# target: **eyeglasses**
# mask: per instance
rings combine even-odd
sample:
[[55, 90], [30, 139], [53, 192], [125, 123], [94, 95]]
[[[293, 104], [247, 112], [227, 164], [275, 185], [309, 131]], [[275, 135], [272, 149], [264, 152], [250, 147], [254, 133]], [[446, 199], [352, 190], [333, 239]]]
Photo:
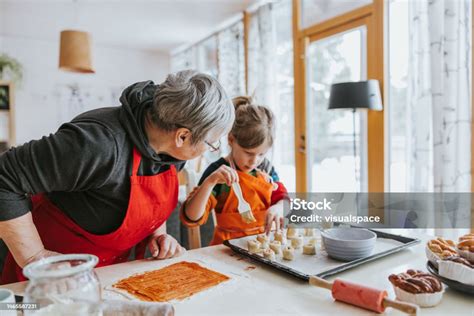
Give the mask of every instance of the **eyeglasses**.
[[207, 141], [204, 142], [211, 148], [210, 151], [213, 152], [219, 151], [221, 144], [220, 140], [218, 140], [218, 141], [212, 144]]

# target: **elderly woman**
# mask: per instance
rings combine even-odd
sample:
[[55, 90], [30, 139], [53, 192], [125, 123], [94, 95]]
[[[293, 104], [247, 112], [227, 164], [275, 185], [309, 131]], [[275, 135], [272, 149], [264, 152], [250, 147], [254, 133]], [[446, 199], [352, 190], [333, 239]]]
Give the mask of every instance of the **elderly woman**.
[[234, 119], [234, 108], [220, 84], [210, 76], [189, 71], [184, 71], [167, 77], [164, 83], [157, 85], [150, 81], [137, 83], [125, 89], [120, 99], [121, 107], [102, 108], [83, 113], [68, 123], [62, 125], [56, 133], [13, 149], [0, 156], [0, 236], [9, 248], [0, 283], [8, 283], [23, 280], [22, 268], [30, 262], [59, 253], [90, 253], [99, 257], [99, 265], [103, 266], [126, 261], [132, 247], [136, 246], [138, 257], [143, 256], [147, 244], [154, 257], [162, 259], [178, 255], [184, 250], [175, 239], [166, 234], [166, 221], [177, 204], [178, 188], [177, 172], [183, 168], [185, 161], [197, 157], [208, 149], [216, 150], [221, 136], [228, 132]]

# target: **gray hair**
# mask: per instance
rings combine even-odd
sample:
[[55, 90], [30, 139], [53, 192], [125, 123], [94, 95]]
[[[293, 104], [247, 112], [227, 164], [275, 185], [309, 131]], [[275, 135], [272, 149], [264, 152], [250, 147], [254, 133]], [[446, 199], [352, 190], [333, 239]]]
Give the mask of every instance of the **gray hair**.
[[223, 88], [217, 80], [209, 75], [190, 70], [185, 70], [167, 76], [166, 80], [160, 85], [155, 93], [153, 104], [150, 110], [150, 115], [151, 119], [158, 127], [167, 131], [171, 131], [181, 128], [186, 128], [190, 130], [192, 134], [192, 144], [203, 141], [210, 131], [224, 132], [229, 131], [235, 118], [234, 107]]

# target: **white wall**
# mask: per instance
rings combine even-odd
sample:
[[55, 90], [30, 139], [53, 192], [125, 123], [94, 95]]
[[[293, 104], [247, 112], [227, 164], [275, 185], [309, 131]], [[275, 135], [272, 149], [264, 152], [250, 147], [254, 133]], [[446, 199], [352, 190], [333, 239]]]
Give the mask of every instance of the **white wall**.
[[[16, 143], [21, 144], [27, 141], [55, 131], [63, 121], [67, 121], [79, 113], [94, 108], [119, 105], [118, 97], [123, 89], [131, 83], [150, 79], [159, 82], [163, 80], [168, 72], [169, 66], [168, 54], [135, 50], [103, 47], [94, 44], [93, 51], [93, 64], [96, 74], [78, 74], [63, 72], [58, 69], [59, 51], [59, 42], [52, 42], [3, 36], [0, 40], [3, 45], [0, 50], [17, 59], [22, 65], [24, 69], [24, 78], [21, 86], [16, 89], [15, 101], [16, 131]], [[71, 87], [76, 87], [79, 93], [78, 97], [72, 97]]]
[[[17, 11], [4, 10], [0, 0], [0, 53], [5, 53], [15, 58], [22, 64], [24, 71], [24, 78], [21, 86], [15, 88], [16, 143], [21, 144], [32, 139], [36, 139], [55, 131], [63, 122], [68, 121], [77, 114], [90, 109], [107, 106], [115, 106], [120, 105], [118, 99], [123, 88], [136, 81], [151, 80], [161, 82], [169, 71], [169, 57], [167, 53], [126, 48], [105, 46], [98, 43], [93, 43], [92, 51], [93, 55], [93, 66], [96, 70], [96, 74], [78, 74], [65, 72], [58, 69], [59, 51], [59, 28], [56, 40], [33, 38], [15, 34], [13, 25], [4, 25], [16, 23], [28, 23], [28, 20]], [[12, 16], [18, 14], [18, 19]], [[73, 91], [78, 93], [73, 96]], [[8, 19], [3, 18], [8, 15]]]

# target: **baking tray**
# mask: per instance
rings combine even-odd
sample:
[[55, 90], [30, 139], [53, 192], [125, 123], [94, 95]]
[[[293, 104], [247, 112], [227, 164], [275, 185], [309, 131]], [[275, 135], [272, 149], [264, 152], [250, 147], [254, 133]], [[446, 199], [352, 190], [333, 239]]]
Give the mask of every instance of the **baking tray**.
[[[293, 261], [288, 261], [278, 258], [274, 261], [269, 260], [258, 254], [250, 253], [247, 249], [247, 240], [253, 239], [257, 236], [250, 236], [224, 241], [224, 245], [229, 247], [236, 252], [303, 280], [307, 281], [310, 275], [314, 275], [323, 278], [327, 277], [363, 264], [386, 256], [392, 254], [419, 243], [421, 239], [407, 237], [383, 232], [371, 229], [370, 230], [377, 234], [377, 238], [376, 245], [373, 252], [370, 256], [348, 262], [344, 262], [333, 259], [327, 256], [325, 250], [321, 248], [320, 236], [319, 231], [316, 232], [317, 244], [317, 254], [312, 256], [304, 255], [299, 252]], [[316, 237], [305, 237], [305, 241], [310, 238]], [[273, 240], [273, 235], [270, 239]]]

